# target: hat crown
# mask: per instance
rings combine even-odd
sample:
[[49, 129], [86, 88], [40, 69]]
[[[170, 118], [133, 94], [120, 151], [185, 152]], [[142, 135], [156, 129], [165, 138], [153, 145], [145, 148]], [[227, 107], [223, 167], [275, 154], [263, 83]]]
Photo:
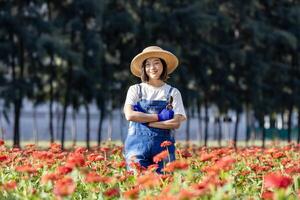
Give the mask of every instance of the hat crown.
[[147, 47], [141, 52], [145, 53], [143, 52], [157, 51], [163, 51], [163, 49], [157, 46], [148, 46], [150, 47]]

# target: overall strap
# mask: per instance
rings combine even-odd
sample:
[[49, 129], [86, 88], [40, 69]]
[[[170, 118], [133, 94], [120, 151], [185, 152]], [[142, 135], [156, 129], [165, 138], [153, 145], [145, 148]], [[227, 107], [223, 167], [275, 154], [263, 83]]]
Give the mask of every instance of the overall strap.
[[138, 88], [138, 95], [140, 101], [142, 98], [142, 89], [141, 84], [137, 84]]
[[168, 103], [171, 95], [172, 89], [173, 91], [173, 87], [171, 87], [168, 92], [167, 97], [167, 99]]

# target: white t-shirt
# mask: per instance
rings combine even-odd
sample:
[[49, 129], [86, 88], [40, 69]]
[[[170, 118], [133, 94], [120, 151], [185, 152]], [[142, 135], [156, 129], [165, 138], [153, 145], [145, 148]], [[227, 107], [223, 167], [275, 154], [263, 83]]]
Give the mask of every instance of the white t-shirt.
[[[160, 87], [155, 87], [149, 84], [145, 83], [141, 83], [142, 97], [142, 99], [149, 100], [167, 100], [166, 98], [171, 86], [165, 83], [165, 84]], [[177, 114], [183, 115], [186, 119], [186, 115], [182, 99], [181, 94], [179, 90], [173, 87], [173, 88], [170, 95], [173, 97], [173, 102], [172, 104], [175, 116]], [[129, 104], [132, 105], [136, 104], [139, 100], [139, 90], [138, 83], [134, 85], [130, 86], [128, 90], [127, 95], [125, 102], [125, 104]]]

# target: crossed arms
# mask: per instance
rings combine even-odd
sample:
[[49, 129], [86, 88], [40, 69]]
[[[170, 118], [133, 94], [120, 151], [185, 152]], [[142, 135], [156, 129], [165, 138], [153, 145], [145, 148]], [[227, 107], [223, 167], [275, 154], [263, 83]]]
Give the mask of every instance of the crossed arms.
[[157, 114], [151, 114], [135, 111], [133, 110], [133, 106], [128, 104], [127, 103], [124, 107], [125, 118], [129, 121], [132, 121], [142, 123], [148, 123], [148, 125], [149, 127], [165, 129], [178, 129], [180, 126], [181, 122], [185, 120], [185, 117], [179, 114], [175, 114], [173, 118], [169, 120], [163, 121], [158, 121], [158, 117]]

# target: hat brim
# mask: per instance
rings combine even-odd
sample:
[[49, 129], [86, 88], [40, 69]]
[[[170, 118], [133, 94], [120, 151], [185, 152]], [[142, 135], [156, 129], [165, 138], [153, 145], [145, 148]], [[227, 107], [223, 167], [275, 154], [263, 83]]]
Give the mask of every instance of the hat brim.
[[171, 73], [177, 68], [178, 64], [178, 60], [176, 56], [170, 52], [169, 51], [161, 50], [162, 51], [157, 51], [143, 52], [135, 56], [132, 61], [130, 66], [132, 74], [133, 74], [138, 77], [141, 77], [141, 69], [143, 61], [149, 58], [155, 57], [163, 59], [165, 61], [167, 65], [167, 73], [169, 74]]

